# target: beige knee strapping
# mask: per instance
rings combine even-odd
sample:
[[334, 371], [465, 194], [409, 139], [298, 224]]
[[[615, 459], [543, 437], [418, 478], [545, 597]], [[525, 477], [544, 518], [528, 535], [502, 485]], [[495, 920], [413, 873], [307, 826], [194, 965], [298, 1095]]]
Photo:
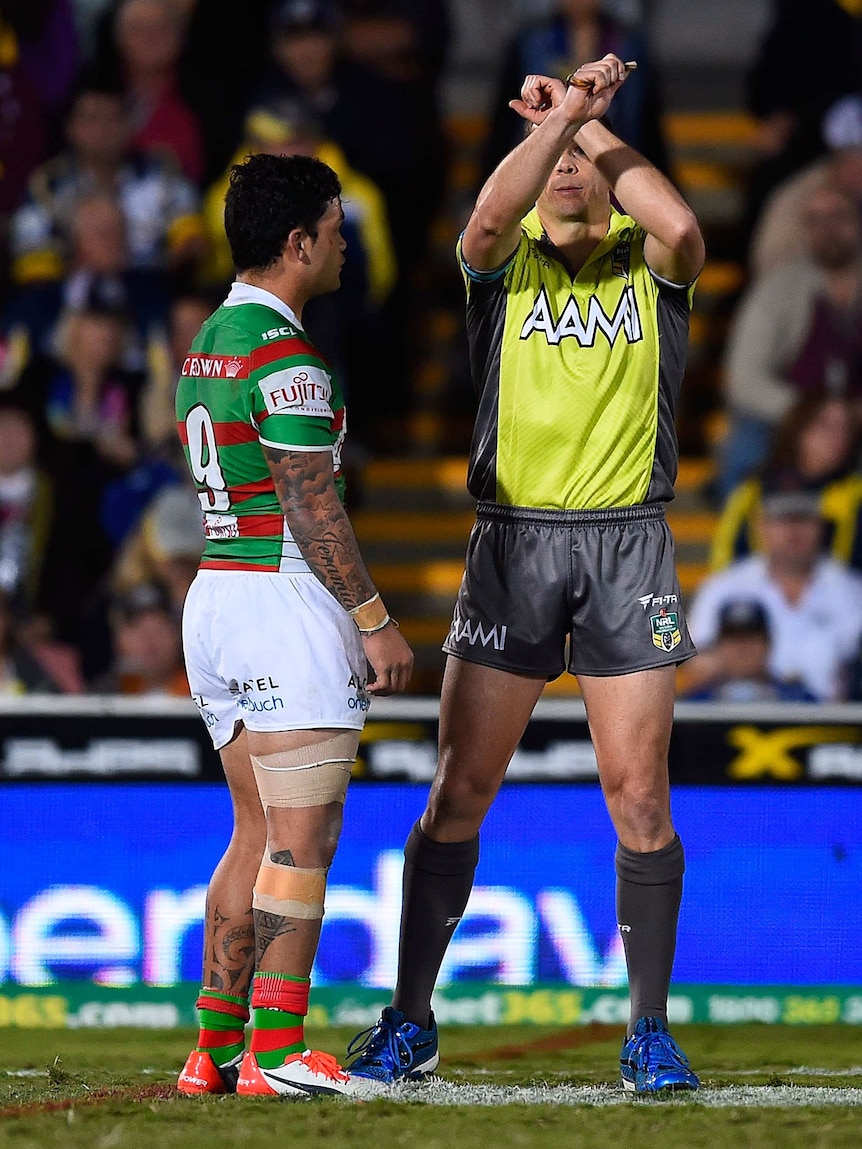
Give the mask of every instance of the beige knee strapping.
[[323, 917], [327, 869], [304, 869], [275, 864], [263, 860], [254, 887], [252, 904], [254, 909], [275, 914], [281, 917], [289, 917], [301, 919], [319, 919]]
[[359, 731], [352, 730], [342, 732], [327, 740], [260, 757], [250, 756], [264, 812], [268, 807], [285, 808], [304, 808], [337, 802], [343, 805], [351, 771], [358, 751]]

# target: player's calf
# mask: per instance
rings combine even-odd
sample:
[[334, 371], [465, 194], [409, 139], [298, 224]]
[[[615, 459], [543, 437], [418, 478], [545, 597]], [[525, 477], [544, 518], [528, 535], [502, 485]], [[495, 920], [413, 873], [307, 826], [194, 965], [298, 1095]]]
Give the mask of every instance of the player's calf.
[[306, 820], [319, 840], [315, 848], [303, 847], [311, 866], [299, 866], [291, 849], [268, 849], [258, 872], [252, 898], [258, 963], [251, 1000], [254, 1016], [251, 1049], [242, 1061], [236, 1092], [245, 1096], [340, 1094], [350, 1093], [350, 1081], [333, 1056], [307, 1048], [304, 1035], [304, 1019], [307, 1014], [310, 983], [307, 973], [324, 913], [327, 868], [319, 862], [328, 862], [337, 839], [321, 812], [342, 806], [358, 744], [358, 731], [344, 731], [326, 740], [251, 759], [260, 796], [270, 829], [284, 820], [281, 811], [291, 811], [287, 826], [303, 825], [304, 810], [310, 811]]

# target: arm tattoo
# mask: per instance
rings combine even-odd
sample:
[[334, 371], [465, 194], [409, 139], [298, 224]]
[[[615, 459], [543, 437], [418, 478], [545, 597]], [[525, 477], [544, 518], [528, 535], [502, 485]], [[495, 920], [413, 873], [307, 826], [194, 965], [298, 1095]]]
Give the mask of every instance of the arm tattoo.
[[297, 927], [291, 919], [270, 912], [254, 909], [254, 924], [256, 948], [256, 966], [260, 967], [270, 944], [279, 937], [289, 933], [296, 932]]
[[271, 852], [270, 859], [273, 863], [289, 867], [295, 867], [295, 862], [293, 858], [292, 853], [289, 849], [279, 851]]
[[348, 517], [335, 488], [330, 454], [324, 451], [310, 452], [283, 450], [262, 446], [270, 469], [281, 506], [295, 540], [312, 571], [347, 611], [372, 598], [377, 591], [363, 561]]
[[254, 969], [255, 945], [255, 933], [251, 907], [243, 914], [233, 918], [223, 913], [217, 905], [208, 915], [207, 928], [209, 944], [204, 956], [203, 984], [221, 992], [242, 995], [249, 990]]

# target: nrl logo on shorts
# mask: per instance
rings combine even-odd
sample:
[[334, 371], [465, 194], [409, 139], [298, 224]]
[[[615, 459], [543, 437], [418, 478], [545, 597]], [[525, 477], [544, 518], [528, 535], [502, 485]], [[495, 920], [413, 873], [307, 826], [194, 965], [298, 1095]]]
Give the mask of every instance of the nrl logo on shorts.
[[680, 644], [681, 638], [677, 612], [669, 612], [662, 609], [659, 614], [650, 616], [650, 621], [653, 645], [664, 652], [670, 652]]

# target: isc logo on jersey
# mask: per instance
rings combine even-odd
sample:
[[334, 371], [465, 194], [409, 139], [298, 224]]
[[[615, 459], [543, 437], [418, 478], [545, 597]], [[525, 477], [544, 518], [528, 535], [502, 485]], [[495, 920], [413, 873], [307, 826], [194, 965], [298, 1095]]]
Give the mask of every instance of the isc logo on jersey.
[[590, 296], [585, 320], [581, 315], [576, 298], [570, 296], [558, 321], [554, 320], [552, 309], [544, 286], [536, 297], [533, 307], [522, 328], [520, 338], [525, 340], [538, 331], [544, 334], [548, 343], [556, 346], [565, 338], [573, 336], [581, 347], [592, 347], [595, 343], [596, 331], [600, 330], [613, 346], [620, 332], [624, 332], [627, 342], [634, 343], [642, 340], [642, 329], [634, 289], [629, 286], [623, 291], [613, 315], [608, 317], [597, 295]]
[[259, 383], [259, 387], [269, 414], [295, 414], [319, 416], [331, 418], [333, 413], [330, 404], [332, 385], [329, 375], [319, 367], [306, 365], [273, 372]]

